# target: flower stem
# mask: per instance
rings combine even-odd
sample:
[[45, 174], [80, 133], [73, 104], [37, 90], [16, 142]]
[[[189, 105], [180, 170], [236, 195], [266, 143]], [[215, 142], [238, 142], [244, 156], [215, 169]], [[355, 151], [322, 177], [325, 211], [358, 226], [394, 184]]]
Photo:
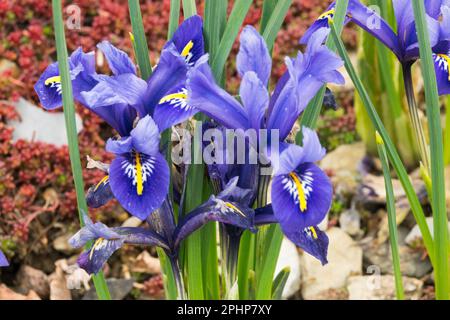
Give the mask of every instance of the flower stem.
[[178, 294], [178, 300], [184, 300], [186, 299], [184, 283], [183, 278], [178, 262], [178, 258], [173, 256], [169, 256], [169, 258], [177, 288]]
[[411, 69], [412, 65], [409, 63], [403, 65], [403, 70], [405, 90], [409, 109], [409, 113], [414, 131], [415, 138], [419, 146], [419, 150], [422, 161], [429, 174], [431, 174], [430, 161], [430, 157], [425, 135], [423, 127], [421, 122], [415, 97], [414, 92]]

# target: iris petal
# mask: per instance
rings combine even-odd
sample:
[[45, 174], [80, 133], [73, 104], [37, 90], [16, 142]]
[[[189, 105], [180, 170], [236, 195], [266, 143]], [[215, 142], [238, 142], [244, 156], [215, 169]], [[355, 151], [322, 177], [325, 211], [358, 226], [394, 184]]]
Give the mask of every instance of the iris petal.
[[175, 32], [172, 39], [168, 43], [166, 47], [173, 43], [178, 51], [185, 60], [188, 65], [193, 66], [198, 59], [204, 54], [203, 27], [203, 22], [200, 16], [196, 15], [183, 21], [183, 22], [178, 28]]
[[251, 208], [242, 206], [236, 202], [226, 201], [213, 196], [207, 202], [190, 213], [180, 221], [175, 231], [175, 247], [178, 247], [181, 241], [205, 224], [210, 221], [216, 221], [238, 227], [244, 229], [249, 229], [255, 232], [254, 225], [254, 212]]
[[82, 253], [77, 260], [77, 264], [89, 274], [97, 274], [103, 267], [106, 262], [111, 256], [114, 252], [121, 248], [124, 242], [124, 239], [106, 240], [108, 239], [98, 238], [94, 243], [91, 249]]
[[273, 178], [271, 195], [272, 197], [272, 205], [275, 216], [285, 231], [295, 232], [309, 226], [318, 224], [324, 219], [331, 205], [332, 197], [332, 186], [329, 179], [323, 171], [315, 165], [311, 163], [306, 163], [301, 165], [294, 171], [288, 174], [277, 175]]
[[249, 124], [246, 110], [239, 104], [237, 100], [224, 90], [217, 85], [213, 77], [205, 56], [205, 59], [199, 60], [195, 66], [188, 73], [188, 80], [187, 84], [188, 92], [188, 104], [198, 109], [224, 126], [229, 129], [247, 129]]
[[443, 54], [433, 54], [435, 69], [438, 87], [439, 95], [443, 95], [450, 94], [450, 56]]
[[267, 91], [266, 87], [260, 79], [254, 72], [251, 71], [246, 73], [243, 77], [240, 87], [240, 96], [243, 104], [247, 111], [250, 125], [253, 129], [258, 130], [262, 128], [262, 121], [269, 103], [269, 95]]
[[112, 161], [110, 168], [110, 181], [111, 189], [115, 197], [128, 212], [142, 220], [144, 220], [154, 211], [160, 207], [163, 202], [168, 191], [169, 183], [169, 168], [163, 156], [159, 153], [151, 156], [137, 153], [132, 153], [124, 155], [118, 156]]
[[289, 230], [285, 231], [282, 224], [282, 229], [288, 239], [301, 248], [306, 252], [310, 254], [316, 258], [321, 261], [322, 265], [328, 264], [327, 257], [328, 247], [329, 241], [328, 237], [325, 232], [321, 231], [317, 226], [309, 226], [295, 231]]
[[145, 110], [140, 111], [140, 116], [143, 117], [148, 114], [154, 115], [154, 110], [160, 101], [167, 93], [170, 90], [177, 85], [186, 81], [187, 66], [184, 59], [176, 50], [175, 46], [173, 45], [168, 46], [162, 51], [159, 63], [152, 74], [147, 83], [148, 85], [144, 100]]
[[271, 71], [272, 61], [264, 39], [253, 26], [246, 26], [241, 33], [240, 38], [240, 48], [236, 60], [237, 68], [240, 75], [242, 78], [246, 72], [252, 71], [256, 73], [256, 74], [263, 84], [267, 86]]
[[185, 85], [182, 84], [177, 86], [168, 92], [159, 102], [155, 109], [154, 114], [154, 119], [158, 126], [161, 132], [168, 128], [183, 122], [187, 120], [196, 114], [198, 110], [190, 106], [187, 101], [187, 90]]
[[96, 46], [102, 51], [106, 58], [109, 66], [114, 75], [117, 75], [129, 73], [136, 74], [136, 68], [135, 66], [127, 54], [123, 51], [118, 49], [109, 42], [107, 41], [103, 41]]
[[9, 264], [6, 258], [6, 257], [2, 251], [0, 249], [0, 267], [5, 267], [9, 266]]
[[96, 185], [90, 187], [86, 195], [86, 199], [87, 203], [90, 208], [98, 208], [104, 205], [114, 198], [109, 183], [109, 176], [105, 176], [104, 178], [99, 181]]

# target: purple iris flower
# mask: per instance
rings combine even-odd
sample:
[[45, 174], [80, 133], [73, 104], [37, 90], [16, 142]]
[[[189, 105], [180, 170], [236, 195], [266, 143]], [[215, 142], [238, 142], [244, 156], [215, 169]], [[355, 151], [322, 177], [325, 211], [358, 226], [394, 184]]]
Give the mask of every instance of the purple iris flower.
[[[92, 207], [100, 207], [115, 196], [127, 211], [139, 218], [144, 220], [163, 203], [169, 187], [169, 171], [167, 163], [159, 151], [160, 132], [193, 116], [198, 111], [187, 104], [186, 75], [189, 68], [204, 54], [203, 27], [202, 19], [198, 16], [193, 16], [183, 22], [163, 49], [159, 62], [149, 79], [145, 81], [137, 76], [137, 68], [127, 54], [104, 40], [97, 47], [102, 51], [112, 72], [111, 76], [96, 73], [94, 53], [84, 54], [80, 48], [72, 54], [69, 60], [70, 71], [75, 99], [101, 117], [119, 133], [120, 138], [108, 141], [107, 150], [117, 156], [106, 171], [107, 175], [97, 184], [89, 189], [87, 196], [88, 204]], [[62, 106], [60, 79], [56, 62], [47, 68], [35, 86], [41, 102], [46, 109], [53, 109]]]
[[[271, 97], [267, 90], [271, 66], [271, 59], [264, 40], [253, 27], [246, 26], [240, 36], [241, 45], [237, 59], [237, 69], [242, 79], [239, 94], [241, 103], [216, 84], [205, 57], [201, 58], [188, 73], [189, 104], [200, 110], [226, 128], [235, 129], [253, 129], [257, 131], [261, 129], [278, 130], [281, 143], [281, 150], [266, 150], [270, 160], [275, 152], [279, 157], [279, 165], [273, 176], [271, 196], [270, 219], [264, 221], [257, 218], [257, 223], [279, 223], [287, 237], [326, 264], [328, 237], [315, 226], [323, 220], [330, 207], [332, 199], [332, 186], [327, 176], [314, 163], [322, 158], [325, 153], [315, 132], [303, 128], [303, 146], [290, 145], [284, 142], [299, 116], [322, 86], [328, 82], [343, 84], [343, 77], [337, 70], [344, 63], [323, 44], [328, 32], [327, 28], [321, 28], [310, 37], [305, 54], [299, 53], [295, 59], [286, 58], [287, 71], [278, 82]], [[255, 187], [259, 184], [253, 180], [255, 166], [258, 178], [260, 165], [231, 165], [215, 164], [208, 167], [210, 174], [220, 178], [222, 186], [230, 176], [239, 176], [239, 183], [248, 183]], [[254, 144], [247, 148], [256, 148]]]
[[[202, 19], [198, 16], [193, 16], [183, 22], [174, 34], [173, 38], [166, 44], [161, 54], [160, 60], [151, 77], [146, 82], [137, 76], [136, 67], [126, 53], [116, 48], [106, 41], [101, 42], [97, 47], [103, 52], [112, 72], [112, 76], [97, 74], [95, 70], [95, 57], [93, 52], [85, 54], [79, 47], [70, 57], [69, 65], [75, 99], [102, 118], [115, 129], [122, 136], [127, 136], [133, 128], [133, 122], [137, 116], [142, 118], [149, 114], [155, 119], [161, 131], [186, 120], [198, 111], [188, 105], [185, 85], [187, 69], [204, 53], [204, 47], [202, 31], [203, 26]], [[35, 89], [44, 108], [49, 109], [61, 108], [62, 102], [62, 89], [57, 63], [53, 63], [44, 72], [36, 84]]]
[[246, 26], [242, 32], [240, 38], [241, 45], [237, 58], [237, 68], [242, 79], [239, 93], [242, 104], [238, 102], [235, 98], [217, 85], [207, 62], [207, 56], [202, 57], [188, 73], [187, 85], [189, 94], [189, 104], [214, 119], [226, 128], [235, 129], [274, 129], [279, 130], [281, 141], [286, 138], [301, 113], [322, 86], [328, 82], [342, 84], [344, 79], [337, 69], [343, 65], [343, 61], [322, 44], [329, 32], [324, 28], [315, 33], [311, 38], [305, 54], [299, 52], [295, 59], [285, 58], [288, 71], [279, 81], [273, 94], [270, 96], [267, 89], [271, 66], [271, 59], [264, 40], [258, 32], [251, 26]]
[[98, 273], [111, 255], [125, 244], [146, 245], [158, 246], [165, 251], [175, 264], [178, 257], [179, 246], [184, 239], [209, 221], [217, 221], [244, 229], [254, 231], [254, 212], [251, 208], [243, 206], [236, 200], [246, 196], [249, 191], [237, 187], [237, 178], [231, 180], [224, 190], [216, 196], [212, 196], [209, 200], [180, 219], [176, 226], [172, 206], [168, 200], [153, 214], [147, 220], [148, 228], [121, 227], [109, 228], [104, 224], [98, 222], [94, 224], [87, 215], [84, 215], [85, 226], [72, 237], [69, 242], [75, 248], [83, 247], [88, 241], [93, 241], [93, 245], [78, 258], [78, 264], [89, 273]]
[[[404, 66], [409, 66], [420, 58], [419, 48], [411, 0], [393, 0], [394, 9], [397, 25], [397, 33], [392, 29], [390, 25], [375, 12], [371, 9], [360, 3], [360, 0], [350, 0], [348, 8], [346, 22], [352, 21], [379, 40], [393, 52]], [[450, 71], [449, 67], [450, 59], [450, 1], [446, 0], [425, 0], [425, 6], [427, 17], [427, 23], [434, 60], [439, 92], [439, 95], [450, 94]], [[335, 2], [318, 19], [308, 30], [300, 41], [305, 44], [318, 28], [324, 27], [328, 27], [329, 20], [333, 18]]]
[[6, 257], [2, 251], [0, 249], [0, 267], [5, 267], [9, 266], [9, 263], [7, 259], [6, 258]]

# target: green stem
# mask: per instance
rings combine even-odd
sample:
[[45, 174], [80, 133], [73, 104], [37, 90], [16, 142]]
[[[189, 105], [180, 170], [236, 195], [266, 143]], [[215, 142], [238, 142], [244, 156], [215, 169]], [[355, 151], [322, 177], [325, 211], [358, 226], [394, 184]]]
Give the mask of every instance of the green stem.
[[412, 82], [411, 64], [406, 64], [402, 66], [404, 79], [405, 91], [407, 98], [409, 110], [410, 119], [412, 124], [417, 145], [418, 144], [422, 162], [430, 174], [430, 157], [423, 127], [422, 123], [420, 119], [419, 112], [414, 93], [413, 80]]
[[414, 188], [396, 149], [373, 104], [368, 93], [361, 80], [357, 74], [353, 65], [338, 34], [334, 25], [331, 25], [331, 34], [338, 50], [339, 54], [345, 63], [345, 67], [363, 103], [363, 105], [372, 123], [381, 136], [385, 144], [388, 157], [400, 180], [404, 189], [416, 221], [423, 237], [424, 243], [433, 265], [436, 263], [433, 239], [432, 239], [430, 231], [426, 222], [424, 213]]
[[445, 101], [446, 109], [445, 134], [444, 155], [445, 163], [446, 165], [450, 165], [450, 96], [447, 96]]
[[180, 0], [171, 0], [170, 3], [170, 14], [168, 32], [168, 39], [172, 39], [173, 35], [178, 27], [179, 22], [180, 10]]
[[183, 277], [180, 268], [179, 269], [178, 258], [176, 257], [170, 257], [169, 255], [169, 258], [177, 289], [178, 295], [178, 300], [184, 300], [186, 299], [185, 295], [185, 291]]
[[[82, 216], [82, 212], [88, 213], [87, 203], [84, 194], [84, 185], [82, 173], [82, 168], [78, 143], [78, 138], [75, 117], [75, 111], [73, 99], [71, 79], [69, 71], [67, 48], [66, 44], [62, 14], [62, 9], [61, 0], [52, 0], [52, 7], [54, 19], [54, 24], [59, 73], [61, 77], [62, 93], [66, 131], [68, 139], [68, 143], [69, 153], [75, 188], [80, 222], [81, 226], [85, 226]], [[110, 294], [102, 272], [100, 272], [93, 276], [93, 280], [99, 300], [111, 300]]]
[[398, 245], [397, 225], [396, 218], [395, 199], [390, 171], [389, 162], [383, 140], [382, 139], [378, 132], [376, 132], [376, 138], [379, 155], [382, 165], [385, 183], [387, 207], [389, 232], [394, 274], [396, 289], [396, 295], [398, 300], [404, 300], [404, 293], [400, 265], [400, 261]]
[[423, 1], [412, 1], [420, 52], [422, 74], [424, 80], [424, 84], [428, 125], [429, 125], [431, 178], [432, 182], [432, 202], [434, 229], [435, 253], [436, 260], [435, 269], [436, 297], [440, 300], [449, 300], [449, 287], [450, 283], [449, 279], [448, 230], [448, 220], [446, 208], [444, 165], [443, 147], [440, 108], [436, 77], [434, 64], [428, 30], [427, 18], [425, 10], [425, 5]]

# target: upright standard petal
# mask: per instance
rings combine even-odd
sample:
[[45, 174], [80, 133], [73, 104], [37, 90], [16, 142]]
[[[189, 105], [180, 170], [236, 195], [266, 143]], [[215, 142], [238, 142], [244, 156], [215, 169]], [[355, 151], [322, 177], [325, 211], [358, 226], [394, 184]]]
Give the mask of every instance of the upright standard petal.
[[240, 96], [243, 104], [247, 111], [250, 124], [250, 127], [256, 130], [262, 129], [262, 124], [269, 102], [269, 95], [267, 91], [266, 87], [254, 71], [250, 71], [245, 73], [241, 82], [240, 89]]
[[135, 128], [131, 132], [132, 141], [134, 150], [140, 153], [145, 154], [150, 156], [158, 154], [159, 152], [160, 132], [156, 124], [152, 118], [149, 115], [139, 120]]
[[86, 107], [104, 119], [109, 124], [118, 131], [121, 136], [127, 136], [133, 127], [133, 123], [137, 115], [137, 111], [141, 113], [144, 108], [144, 102], [143, 98], [147, 88], [146, 82], [134, 75], [129, 73], [111, 77], [97, 77], [100, 81], [92, 90], [82, 93]]
[[153, 117], [159, 128], [161, 132], [168, 128], [181, 123], [189, 119], [199, 111], [188, 104], [187, 89], [185, 84], [180, 84], [167, 92], [167, 94], [163, 97], [161, 99], [156, 107], [154, 112]]
[[240, 48], [236, 59], [237, 69], [241, 77], [244, 77], [245, 73], [251, 71], [255, 72], [258, 77], [265, 86], [267, 86], [270, 77], [272, 62], [265, 40], [263, 38], [253, 26], [246, 26], [242, 31], [240, 37]]
[[144, 221], [150, 214], [161, 206], [167, 194], [169, 185], [169, 170], [168, 165], [164, 158], [161, 154], [149, 155], [135, 152], [118, 156], [112, 161], [110, 168], [110, 183], [111, 189], [115, 197], [128, 212]]
[[148, 114], [153, 115], [153, 117], [155, 108], [163, 97], [172, 89], [180, 83], [185, 83], [186, 79], [187, 66], [184, 60], [176, 50], [175, 46], [173, 44], [168, 46], [162, 51], [159, 63], [152, 74], [147, 83], [148, 87], [144, 99], [145, 110], [141, 111], [139, 116], [143, 117]]
[[136, 68], [134, 64], [129, 57], [124, 51], [118, 49], [109, 42], [107, 41], [103, 41], [96, 46], [102, 51], [106, 58], [109, 66], [114, 75], [117, 75], [129, 73], [136, 74]]
[[193, 66], [198, 59], [204, 54], [203, 26], [203, 22], [200, 16], [196, 15], [185, 20], [178, 28], [175, 32], [172, 39], [168, 43], [166, 47], [173, 43], [180, 55], [184, 58], [186, 62], [189, 66]]
[[247, 113], [245, 109], [239, 104], [237, 100], [217, 85], [213, 77], [205, 56], [205, 59], [200, 59], [194, 67], [188, 73], [188, 79], [187, 83], [188, 93], [188, 104], [196, 108], [215, 120], [227, 128], [232, 129], [247, 129], [249, 124]]
[[286, 232], [294, 232], [319, 223], [323, 220], [331, 205], [332, 197], [332, 186], [330, 180], [322, 170], [312, 163], [304, 163], [288, 174], [283, 174], [277, 175], [273, 178], [271, 195], [272, 201], [272, 205], [275, 216]]
[[6, 258], [6, 257], [2, 251], [0, 249], [0, 267], [5, 267], [9, 266], [9, 263], [7, 259]]

